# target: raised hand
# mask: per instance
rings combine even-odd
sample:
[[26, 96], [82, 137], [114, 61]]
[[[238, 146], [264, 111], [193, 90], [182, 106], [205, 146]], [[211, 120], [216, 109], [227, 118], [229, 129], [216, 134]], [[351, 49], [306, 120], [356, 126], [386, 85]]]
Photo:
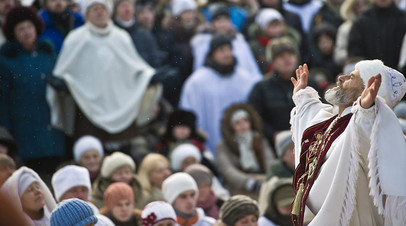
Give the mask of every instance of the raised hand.
[[291, 79], [292, 82], [294, 86], [293, 95], [295, 95], [295, 93], [302, 89], [304, 89], [307, 87], [308, 79], [309, 72], [307, 64], [302, 65], [304, 66], [300, 65], [298, 69], [296, 69], [296, 80], [293, 76]]
[[368, 82], [367, 86], [362, 93], [360, 103], [361, 107], [366, 109], [371, 107], [374, 103], [376, 97], [378, 93], [380, 85], [381, 85], [381, 74], [377, 74], [369, 79]]

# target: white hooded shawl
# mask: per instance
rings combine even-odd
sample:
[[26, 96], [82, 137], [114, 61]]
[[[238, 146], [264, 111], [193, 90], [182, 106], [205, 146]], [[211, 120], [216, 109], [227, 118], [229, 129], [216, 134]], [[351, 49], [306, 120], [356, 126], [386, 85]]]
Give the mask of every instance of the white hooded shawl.
[[[129, 127], [138, 116], [142, 98], [151, 78], [155, 72], [137, 53], [129, 35], [125, 31], [113, 26], [110, 21], [107, 29], [110, 29], [107, 34], [95, 32], [95, 27], [88, 23], [70, 33], [64, 42], [62, 49], [53, 72], [55, 76], [64, 79], [75, 102], [90, 121], [95, 125], [110, 133], [118, 133]], [[47, 99], [51, 106], [52, 124], [58, 127], [64, 127], [60, 123], [64, 120], [58, 117], [60, 117], [63, 106], [52, 89], [48, 89], [49, 93]]]

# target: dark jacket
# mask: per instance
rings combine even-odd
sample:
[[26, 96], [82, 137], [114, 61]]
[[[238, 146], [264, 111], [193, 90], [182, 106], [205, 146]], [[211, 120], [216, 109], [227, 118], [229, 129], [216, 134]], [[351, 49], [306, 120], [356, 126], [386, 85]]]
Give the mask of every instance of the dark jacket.
[[[273, 137], [276, 132], [290, 129], [290, 113], [294, 106], [295, 106], [292, 99], [293, 91], [293, 85], [291, 81], [282, 79], [276, 71], [271, 78], [258, 82], [252, 90], [249, 96], [248, 103], [251, 104], [261, 117], [263, 121], [264, 133], [265, 137], [268, 139], [269, 143], [273, 144]], [[313, 82], [309, 81], [310, 86], [317, 87]]]
[[398, 66], [400, 51], [404, 34], [406, 33], [406, 22], [405, 13], [398, 9], [394, 2], [389, 8], [379, 8], [375, 5], [370, 9], [361, 14], [361, 16], [355, 21], [350, 33], [348, 51], [350, 57], [361, 57], [365, 59], [380, 59], [388, 66], [394, 68]]
[[69, 8], [63, 15], [55, 16], [51, 13], [46, 10], [40, 10], [39, 15], [45, 23], [45, 27], [44, 31], [40, 37], [42, 39], [50, 41], [53, 45], [55, 49], [55, 53], [58, 54], [60, 51], [64, 40], [68, 33], [72, 30], [84, 24], [84, 20], [82, 16], [78, 13], [74, 12]]
[[26, 50], [19, 44], [15, 42], [8, 42], [3, 45], [0, 50], [0, 126], [4, 126], [13, 136], [18, 147], [19, 156], [24, 160], [29, 159], [48, 157], [60, 157], [65, 155], [64, 144], [64, 134], [61, 132], [52, 128], [50, 122], [50, 110], [46, 100], [46, 86], [45, 77], [51, 75], [55, 60], [52, 47], [48, 42], [42, 41], [37, 43], [37, 47], [35, 51], [31, 52]]
[[144, 60], [150, 65], [155, 68], [161, 67], [161, 61], [160, 54], [157, 42], [155, 38], [152, 33], [142, 28], [136, 23], [128, 27], [125, 27], [120, 23], [116, 20], [113, 20], [115, 25], [127, 31], [129, 34], [135, 46], [137, 51]]

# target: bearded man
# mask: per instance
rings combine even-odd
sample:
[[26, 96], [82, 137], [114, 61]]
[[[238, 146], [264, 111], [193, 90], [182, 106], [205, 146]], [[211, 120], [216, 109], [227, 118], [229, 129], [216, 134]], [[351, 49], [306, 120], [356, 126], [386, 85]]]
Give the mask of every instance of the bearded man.
[[296, 106], [291, 112], [292, 138], [295, 143], [295, 159], [296, 169], [294, 179], [294, 186], [296, 195], [292, 211], [293, 225], [303, 225], [304, 216], [315, 214], [309, 225], [402, 225], [406, 220], [406, 144], [402, 134], [400, 125], [391, 109], [404, 95], [406, 91], [406, 82], [404, 76], [397, 71], [386, 66], [379, 60], [359, 62], [353, 72], [338, 77], [337, 86], [327, 91], [325, 99], [336, 107], [338, 114], [333, 114], [333, 106], [321, 103], [320, 98], [315, 90], [307, 86], [308, 74], [307, 65], [300, 66], [296, 71], [297, 80], [290, 78], [294, 85], [293, 100]]

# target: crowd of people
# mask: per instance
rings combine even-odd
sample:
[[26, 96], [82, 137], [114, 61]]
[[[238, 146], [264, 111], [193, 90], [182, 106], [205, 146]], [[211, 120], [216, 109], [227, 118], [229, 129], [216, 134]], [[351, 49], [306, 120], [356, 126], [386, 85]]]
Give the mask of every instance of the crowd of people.
[[[306, 128], [315, 123], [306, 114], [323, 118], [308, 104], [341, 116], [343, 108], [359, 102], [360, 108], [386, 109], [394, 120], [387, 124], [395, 127], [393, 136], [400, 148], [406, 139], [406, 100], [404, 94], [406, 63], [406, 1], [387, 0], [99, 0], [0, 0], [0, 157], [0, 207], [0, 223], [6, 225], [160, 225], [203, 225], [232, 226], [302, 225], [311, 222], [322, 222], [332, 216], [341, 223], [347, 219], [351, 226], [366, 223], [354, 217], [373, 216], [367, 225], [381, 225], [388, 216], [381, 206], [374, 209], [382, 195], [369, 192], [374, 198], [366, 212], [357, 206], [354, 214], [346, 212], [339, 215], [318, 215], [335, 202], [328, 197], [337, 195], [325, 192], [320, 198], [313, 192], [298, 201], [301, 185], [313, 187], [299, 175], [306, 174], [313, 162], [301, 159], [306, 146]], [[363, 82], [346, 103], [332, 102], [327, 90], [335, 90], [348, 79], [355, 79], [354, 71], [360, 72]], [[358, 195], [368, 183], [368, 177], [383, 183], [380, 174], [368, 173], [359, 177]], [[360, 168], [370, 168], [372, 154], [360, 151]], [[364, 88], [378, 101], [365, 105], [366, 96], [357, 101]], [[364, 67], [379, 67], [378, 75], [369, 83], [365, 75], [373, 72]], [[354, 104], [354, 119], [371, 117]], [[390, 88], [378, 93], [372, 88], [382, 81], [382, 87], [391, 84]], [[344, 191], [350, 189], [336, 180], [328, 181]], [[374, 127], [373, 141], [383, 131]], [[302, 209], [308, 196], [311, 211]], [[395, 197], [405, 196], [401, 192], [390, 190]], [[365, 60], [381, 59], [363, 67]], [[393, 208], [400, 203], [387, 197]], [[380, 118], [367, 123], [380, 126]], [[386, 192], [388, 188], [379, 186], [377, 190]], [[336, 165], [330, 163], [325, 165], [333, 170]], [[348, 194], [342, 194], [347, 206]], [[377, 114], [383, 120], [390, 116]], [[315, 181], [315, 189], [323, 191]], [[406, 211], [395, 216], [403, 215], [406, 221]], [[361, 197], [359, 204], [369, 198]]]

